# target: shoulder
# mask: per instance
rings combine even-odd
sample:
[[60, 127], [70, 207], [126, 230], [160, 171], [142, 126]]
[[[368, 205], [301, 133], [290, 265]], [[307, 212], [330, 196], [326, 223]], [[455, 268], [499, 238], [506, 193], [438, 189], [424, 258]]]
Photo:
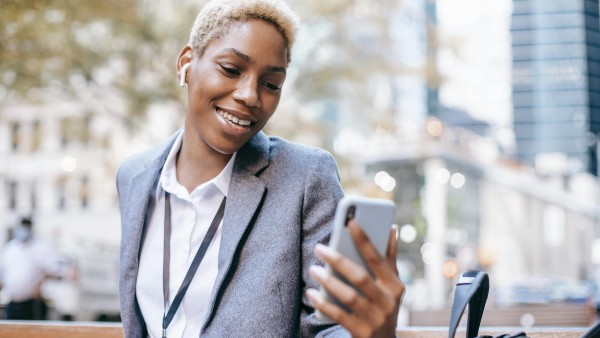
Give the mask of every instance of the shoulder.
[[304, 145], [286, 140], [279, 137], [269, 136], [270, 152], [270, 160], [271, 164], [276, 164], [279, 162], [295, 165], [299, 165], [303, 166], [303, 169], [308, 169], [309, 166], [319, 163], [327, 164], [335, 166], [335, 160], [329, 152], [321, 148]]
[[162, 165], [172, 145], [180, 131], [179, 131], [161, 143], [141, 152], [132, 155], [124, 160], [120, 166], [117, 173], [117, 180], [132, 176], [136, 173], [147, 169], [148, 168]]
[[328, 152], [320, 148], [308, 146], [282, 139], [281, 137], [268, 136], [261, 131], [251, 139], [238, 153], [234, 170], [245, 171], [253, 175], [258, 174], [262, 176], [269, 173], [283, 179], [287, 174], [287, 178], [293, 177], [296, 178], [313, 174], [316, 168], [322, 169], [321, 172], [335, 172], [337, 175], [337, 168], [333, 156]]
[[4, 255], [10, 254], [11, 253], [15, 251], [19, 244], [16, 239], [11, 239], [3, 246], [2, 251]]
[[303, 186], [307, 189], [312, 189], [316, 186], [326, 186], [330, 190], [339, 185], [340, 180], [337, 165], [333, 156], [328, 152], [320, 148], [298, 144], [298, 143], [288, 141], [278, 137], [269, 137], [269, 163], [268, 168], [263, 177], [276, 182], [284, 182], [289, 186], [291, 185], [299, 187]]
[[55, 256], [57, 253], [56, 249], [52, 243], [48, 239], [42, 238], [36, 236], [31, 239], [30, 247], [33, 252], [43, 257], [52, 258], [56, 258]]

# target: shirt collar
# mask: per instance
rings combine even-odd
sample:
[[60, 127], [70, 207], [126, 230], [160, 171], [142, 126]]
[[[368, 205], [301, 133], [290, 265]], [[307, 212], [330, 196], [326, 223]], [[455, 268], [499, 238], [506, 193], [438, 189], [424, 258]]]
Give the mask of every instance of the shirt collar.
[[[176, 138], [171, 148], [163, 166], [156, 192], [156, 199], [165, 191], [175, 194], [180, 194], [187, 190], [178, 182], [176, 174], [176, 162], [177, 154], [181, 147], [185, 130], [183, 128]], [[233, 166], [237, 153], [236, 151], [232, 156], [227, 164], [217, 176], [197, 187], [195, 190], [206, 185], [214, 185], [225, 196], [227, 196], [233, 170]]]

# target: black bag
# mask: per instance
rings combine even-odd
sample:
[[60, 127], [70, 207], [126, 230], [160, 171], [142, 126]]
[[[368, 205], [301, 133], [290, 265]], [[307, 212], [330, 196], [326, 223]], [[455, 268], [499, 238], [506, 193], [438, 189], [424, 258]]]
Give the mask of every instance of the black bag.
[[[486, 272], [479, 271], [470, 271], [462, 274], [458, 281], [455, 290], [451, 313], [449, 332], [448, 338], [454, 338], [456, 331], [468, 303], [469, 307], [466, 334], [466, 338], [472, 338], [476, 337], [483, 338], [494, 338], [491, 336], [478, 336], [480, 325], [489, 291], [489, 278]], [[527, 338], [526, 332], [517, 332], [510, 334], [501, 334], [495, 338]]]
[[600, 321], [596, 322], [591, 328], [582, 335], [581, 338], [599, 338], [600, 336]]

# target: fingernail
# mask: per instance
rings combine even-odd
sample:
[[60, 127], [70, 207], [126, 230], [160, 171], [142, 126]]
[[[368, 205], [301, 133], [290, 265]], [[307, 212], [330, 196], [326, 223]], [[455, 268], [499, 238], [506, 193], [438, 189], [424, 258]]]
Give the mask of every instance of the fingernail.
[[326, 270], [322, 267], [317, 265], [313, 265], [309, 267], [309, 272], [311, 276], [312, 277], [318, 281], [326, 279], [328, 274]]
[[316, 305], [321, 303], [321, 295], [317, 290], [310, 288], [306, 290], [306, 295], [309, 300], [312, 303], [310, 304]]
[[391, 228], [392, 228], [393, 232], [394, 235], [396, 240], [398, 240], [399, 232], [398, 226], [397, 224], [393, 224]]
[[315, 246], [315, 252], [319, 258], [331, 258], [333, 254], [333, 250], [329, 247], [320, 243]]

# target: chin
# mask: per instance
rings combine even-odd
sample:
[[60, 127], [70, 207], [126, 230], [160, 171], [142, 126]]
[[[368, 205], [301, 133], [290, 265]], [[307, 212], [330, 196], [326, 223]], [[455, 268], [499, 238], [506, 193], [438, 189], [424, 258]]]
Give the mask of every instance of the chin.
[[247, 142], [247, 141], [242, 144], [234, 144], [222, 143], [218, 145], [211, 146], [215, 151], [224, 155], [231, 155], [236, 152], [244, 146]]

